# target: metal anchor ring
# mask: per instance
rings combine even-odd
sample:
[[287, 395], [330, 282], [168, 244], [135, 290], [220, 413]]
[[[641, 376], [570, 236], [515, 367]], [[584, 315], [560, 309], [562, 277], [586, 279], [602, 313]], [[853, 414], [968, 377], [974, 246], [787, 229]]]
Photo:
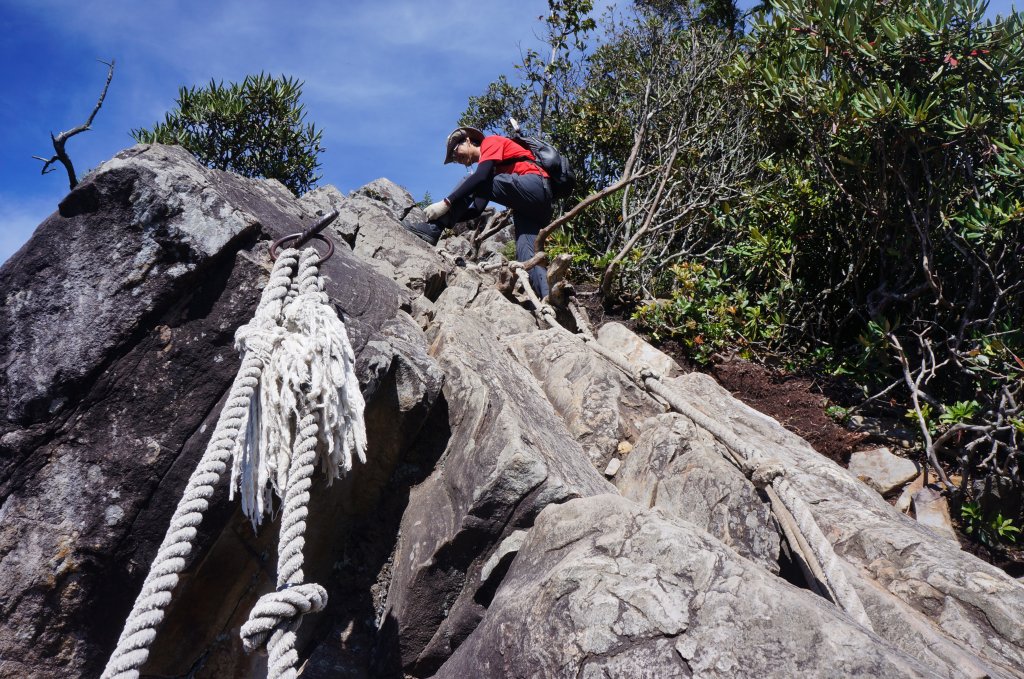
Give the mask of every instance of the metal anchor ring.
[[335, 249], [333, 241], [319, 233], [330, 223], [339, 216], [339, 212], [335, 210], [326, 215], [302, 232], [286, 235], [276, 240], [271, 244], [270, 253], [272, 261], [276, 261], [278, 254], [277, 250], [283, 245], [295, 239], [293, 246], [297, 248], [311, 240], [318, 240], [324, 242], [327, 246], [327, 252], [318, 261], [318, 265], [324, 264], [334, 253]]

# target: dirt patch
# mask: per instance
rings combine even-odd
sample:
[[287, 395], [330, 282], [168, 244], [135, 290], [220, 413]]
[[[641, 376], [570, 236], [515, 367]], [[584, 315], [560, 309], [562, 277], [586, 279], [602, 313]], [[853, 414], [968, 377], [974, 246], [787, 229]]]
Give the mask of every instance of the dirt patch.
[[629, 314], [619, 307], [606, 308], [603, 304], [599, 291], [594, 285], [583, 283], [576, 286], [577, 293], [575, 299], [578, 305], [585, 311], [595, 333], [604, 323], [614, 321], [622, 324], [635, 331], [636, 323], [629, 318]]
[[986, 547], [973, 540], [968, 536], [957, 525], [957, 536], [963, 550], [970, 553], [1004, 571], [1011, 576], [1019, 579], [1024, 577], [1024, 545], [1000, 545], [993, 548]]
[[721, 385], [746, 404], [775, 419], [788, 429], [808, 441], [817, 451], [844, 466], [848, 464], [850, 456], [863, 442], [867, 435], [845, 429], [830, 418], [825, 412], [830, 400], [818, 391], [813, 381], [803, 377], [775, 374], [763, 367], [738, 359], [733, 359], [715, 366], [711, 372]]

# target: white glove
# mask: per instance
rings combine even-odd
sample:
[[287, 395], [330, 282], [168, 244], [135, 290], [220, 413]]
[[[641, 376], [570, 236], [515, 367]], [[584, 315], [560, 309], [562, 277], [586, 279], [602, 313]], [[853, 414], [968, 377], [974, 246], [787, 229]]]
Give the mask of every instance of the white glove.
[[432, 222], [444, 215], [450, 210], [449, 205], [444, 201], [439, 201], [427, 206], [424, 210], [427, 222]]

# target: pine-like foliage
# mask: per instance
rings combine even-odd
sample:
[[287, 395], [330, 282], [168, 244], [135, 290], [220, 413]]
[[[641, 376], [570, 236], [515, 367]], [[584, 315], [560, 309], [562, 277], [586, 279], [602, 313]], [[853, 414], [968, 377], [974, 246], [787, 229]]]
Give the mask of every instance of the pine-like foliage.
[[135, 140], [142, 143], [178, 144], [185, 148], [207, 167], [229, 171], [245, 176], [277, 179], [299, 196], [313, 187], [320, 178], [316, 173], [320, 164], [318, 158], [323, 149], [320, 145], [322, 134], [312, 123], [306, 125], [304, 106], [299, 103], [303, 82], [284, 76], [277, 78], [261, 73], [246, 77], [242, 83], [223, 84], [213, 81], [205, 88], [179, 88], [176, 110], [167, 113], [163, 122], [158, 122], [150, 129], [134, 129], [131, 133]]

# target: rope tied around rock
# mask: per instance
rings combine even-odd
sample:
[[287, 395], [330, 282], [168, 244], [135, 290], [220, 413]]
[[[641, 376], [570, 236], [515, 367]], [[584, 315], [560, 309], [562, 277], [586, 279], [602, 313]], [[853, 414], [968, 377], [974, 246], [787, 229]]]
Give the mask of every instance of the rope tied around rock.
[[[351, 468], [353, 454], [365, 462], [366, 434], [363, 419], [364, 404], [355, 371], [355, 359], [344, 325], [330, 306], [318, 268], [323, 260], [313, 247], [302, 252], [289, 248], [279, 254], [252, 320], [236, 332], [236, 346], [244, 357], [208, 446], [188, 483], [119, 640], [102, 675], [104, 679], [136, 679], [149, 656], [149, 650], [185, 565], [216, 484], [231, 464], [231, 497], [237, 488], [241, 496], [243, 509], [256, 528], [269, 507], [271, 491], [284, 499], [278, 551], [277, 590], [261, 598], [243, 629], [243, 640], [247, 651], [268, 643], [268, 677], [294, 677], [298, 658], [294, 633], [305, 614], [323, 609], [328, 593], [316, 583], [303, 583], [302, 554], [311, 476], [319, 460], [330, 482]], [[327, 215], [319, 229], [335, 215]]]

